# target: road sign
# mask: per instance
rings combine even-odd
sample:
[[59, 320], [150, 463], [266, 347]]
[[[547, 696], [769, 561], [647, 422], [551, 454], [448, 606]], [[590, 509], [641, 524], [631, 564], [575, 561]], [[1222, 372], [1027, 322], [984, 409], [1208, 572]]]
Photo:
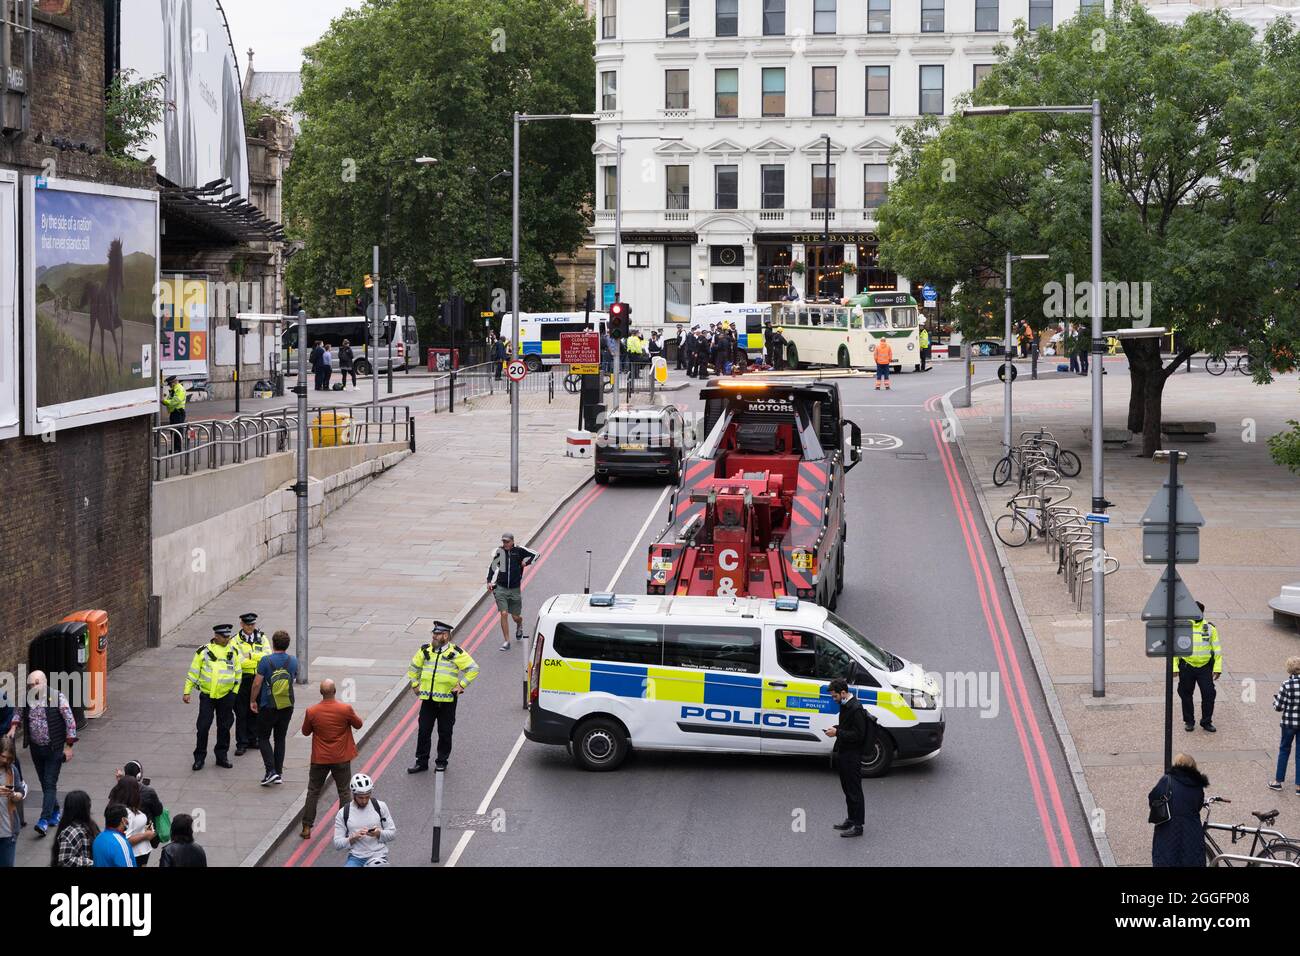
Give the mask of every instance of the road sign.
[[927, 284], [923, 286], [923, 304], [926, 308], [937, 306], [937, 292], [931, 285]]
[[580, 363], [570, 365], [570, 374], [579, 375], [598, 375], [600, 371], [599, 363], [593, 364]]
[[594, 330], [585, 332], [561, 332], [560, 337], [560, 364], [600, 364], [600, 334]]
[[353, 295], [353, 290], [350, 288], [337, 288], [334, 294], [339, 297], [349, 297]]
[[524, 361], [520, 360], [515, 360], [510, 362], [507, 368], [507, 374], [511, 381], [516, 382], [520, 382], [526, 377], [528, 370]]
[[[1146, 622], [1146, 656], [1153, 658], [1165, 658], [1168, 630], [1166, 622]], [[1182, 657], [1190, 654], [1192, 647], [1192, 628], [1190, 623], [1177, 623], [1175, 627], [1174, 650], [1174, 657]]]
[[1088, 513], [1086, 516], [1086, 521], [1092, 523], [1103, 524], [1107, 524], [1111, 521], [1108, 515], [1097, 513]]
[[[1165, 622], [1167, 618], [1169, 591], [1169, 576], [1167, 570], [1152, 593], [1141, 615], [1143, 621], [1158, 621]], [[1201, 615], [1199, 608], [1180, 576], [1174, 571], [1174, 618], [1178, 621], [1192, 621], [1198, 619]]]
[[611, 282], [602, 284], [602, 309], [606, 310], [616, 301], [615, 284]]
[[[1170, 560], [1168, 545], [1170, 506], [1170, 486], [1167, 480], [1161, 490], [1155, 495], [1141, 519], [1143, 534], [1143, 562], [1149, 564], [1166, 564]], [[1199, 562], [1199, 528], [1205, 524], [1205, 520], [1188, 491], [1180, 482], [1178, 487], [1177, 522], [1174, 560], [1180, 564], [1194, 564]]]

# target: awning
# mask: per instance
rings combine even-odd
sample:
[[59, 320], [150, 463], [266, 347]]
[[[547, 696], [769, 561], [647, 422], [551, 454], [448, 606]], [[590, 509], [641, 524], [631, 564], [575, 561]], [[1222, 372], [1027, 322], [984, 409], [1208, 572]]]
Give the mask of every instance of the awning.
[[222, 179], [194, 188], [176, 187], [163, 183], [160, 191], [162, 216], [165, 221], [164, 242], [173, 241], [202, 245], [220, 246], [251, 242], [282, 242], [286, 240], [282, 225], [266, 217], [260, 210], [233, 191], [228, 180]]

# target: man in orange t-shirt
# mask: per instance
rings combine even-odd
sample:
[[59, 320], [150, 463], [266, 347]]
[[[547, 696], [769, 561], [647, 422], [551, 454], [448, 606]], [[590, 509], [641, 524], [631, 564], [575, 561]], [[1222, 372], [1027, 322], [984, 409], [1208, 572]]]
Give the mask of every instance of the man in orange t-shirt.
[[876, 378], [875, 389], [879, 391], [883, 380], [885, 390], [890, 390], [890, 374], [893, 358], [892, 349], [887, 338], [881, 338], [878, 342], [874, 351], [876, 366]]
[[307, 794], [302, 817], [302, 839], [310, 838], [316, 815], [319, 796], [327, 777], [333, 776], [341, 807], [351, 799], [349, 787], [351, 775], [351, 762], [358, 753], [352, 731], [362, 727], [362, 721], [352, 706], [335, 700], [336, 688], [334, 681], [325, 678], [320, 685], [321, 702], [307, 709], [302, 728], [302, 735], [313, 737]]

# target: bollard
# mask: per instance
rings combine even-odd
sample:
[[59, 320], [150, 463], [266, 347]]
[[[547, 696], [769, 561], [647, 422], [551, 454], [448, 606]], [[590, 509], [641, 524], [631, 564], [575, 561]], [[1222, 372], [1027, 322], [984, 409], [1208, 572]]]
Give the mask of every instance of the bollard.
[[589, 548], [586, 552], [587, 560], [587, 566], [586, 579], [583, 594], [590, 594], [591, 568], [592, 552]]
[[435, 767], [434, 807], [431, 858], [431, 863], [440, 863], [441, 816], [443, 801], [443, 783], [445, 776], [445, 768]]
[[449, 384], [449, 413], [454, 413], [455, 401], [456, 369], [450, 371]]

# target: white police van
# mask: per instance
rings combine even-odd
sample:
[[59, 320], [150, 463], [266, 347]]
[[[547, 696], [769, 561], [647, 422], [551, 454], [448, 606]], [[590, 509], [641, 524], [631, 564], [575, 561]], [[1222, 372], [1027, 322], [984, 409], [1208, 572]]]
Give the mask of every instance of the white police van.
[[895, 761], [916, 761], [938, 754], [945, 728], [939, 684], [919, 667], [878, 646], [824, 607], [792, 598], [762, 599], [597, 594], [555, 596], [546, 602], [539, 616], [526, 675], [527, 740], [569, 747], [578, 765], [589, 770], [615, 770], [631, 748], [736, 753], [829, 755], [834, 742], [822, 732], [837, 722], [838, 705], [829, 697], [829, 680], [844, 676], [880, 726], [876, 743], [863, 757], [863, 776], [883, 776]]

